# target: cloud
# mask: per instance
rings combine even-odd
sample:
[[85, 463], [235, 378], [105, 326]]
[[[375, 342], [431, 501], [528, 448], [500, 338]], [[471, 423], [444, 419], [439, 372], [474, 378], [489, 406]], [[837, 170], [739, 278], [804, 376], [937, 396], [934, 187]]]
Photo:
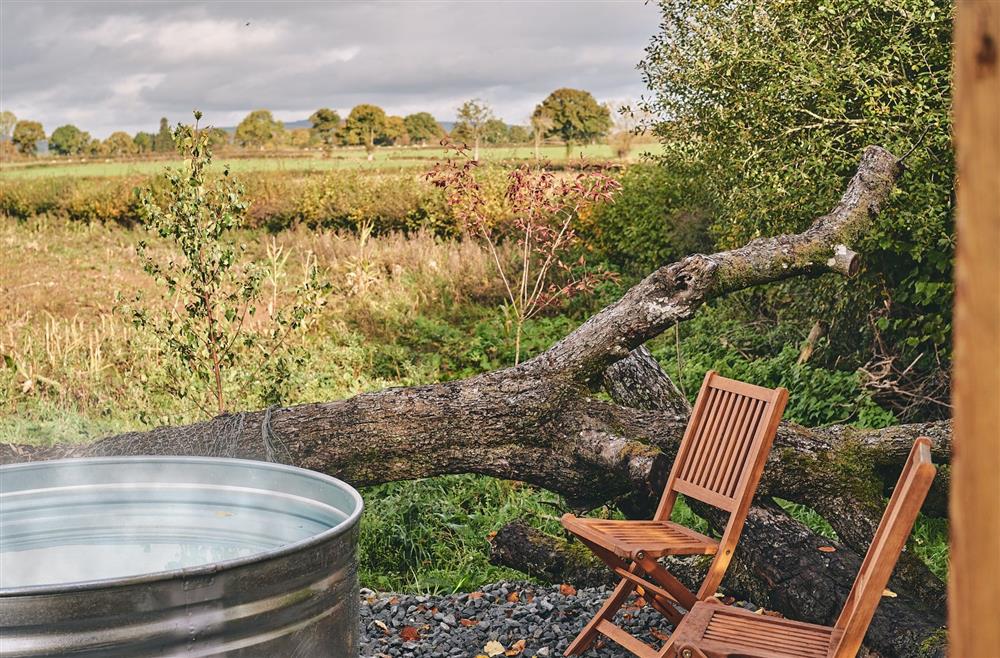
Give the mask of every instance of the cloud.
[[394, 115], [427, 110], [442, 120], [452, 120], [458, 105], [472, 97], [484, 98], [508, 122], [524, 122], [535, 105], [554, 88], [566, 86], [588, 89], [601, 101], [637, 98], [644, 88], [635, 67], [658, 24], [657, 9], [641, 1], [513, 2], [286, 2], [214, 3], [108, 2], [42, 3], [6, 0], [0, 4], [0, 105], [21, 117], [40, 119], [48, 130], [69, 121], [100, 137], [116, 130], [153, 130], [161, 116], [184, 121], [197, 106], [214, 125], [232, 125], [253, 108], [269, 108], [282, 120], [303, 119], [320, 106], [334, 107], [343, 113], [359, 102], [377, 103]]

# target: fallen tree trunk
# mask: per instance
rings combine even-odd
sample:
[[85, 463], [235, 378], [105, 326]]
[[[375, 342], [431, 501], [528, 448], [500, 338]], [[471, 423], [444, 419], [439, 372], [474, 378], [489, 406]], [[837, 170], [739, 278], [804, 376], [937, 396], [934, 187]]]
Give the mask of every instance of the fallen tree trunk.
[[[690, 412], [687, 403], [642, 344], [677, 323], [691, 317], [702, 303], [733, 291], [794, 276], [830, 272], [853, 275], [860, 259], [850, 248], [867, 231], [903, 169], [894, 155], [878, 147], [869, 147], [838, 205], [802, 233], [756, 240], [741, 248], [709, 255], [693, 255], [657, 270], [544, 353], [517, 366], [458, 381], [418, 387], [388, 389], [343, 400], [222, 416], [201, 423], [112, 436], [87, 446], [38, 449], [9, 445], [0, 449], [2, 461], [69, 456], [182, 454], [217, 455], [278, 460], [334, 475], [359, 486], [452, 473], [477, 473], [528, 482], [563, 495], [571, 506], [582, 509], [612, 502], [636, 515], [658, 498]], [[761, 495], [778, 496], [813, 507], [828, 519], [850, 550], [863, 551], [884, 505], [882, 497], [906, 455], [911, 440], [921, 433], [935, 434], [937, 461], [948, 461], [950, 425], [938, 424], [865, 431], [844, 427], [809, 429], [783, 424], [761, 484]], [[906, 570], [907, 583], [940, 597], [944, 588], [919, 564], [911, 562]], [[789, 596], [778, 609], [792, 617], [810, 619], [813, 612]], [[765, 575], [771, 567], [763, 555], [748, 559], [748, 571]], [[603, 386], [615, 401], [599, 400], [593, 393]], [[801, 572], [808, 578], [813, 567], [806, 561]], [[918, 618], [926, 612], [915, 608], [908, 613]]]

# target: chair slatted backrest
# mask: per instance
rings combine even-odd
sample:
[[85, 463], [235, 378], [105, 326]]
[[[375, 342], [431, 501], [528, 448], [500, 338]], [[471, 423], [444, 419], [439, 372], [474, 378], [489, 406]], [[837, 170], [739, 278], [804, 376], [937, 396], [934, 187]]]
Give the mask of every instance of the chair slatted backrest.
[[[788, 394], [784, 388], [769, 389], [722, 377], [710, 370], [706, 375], [668, 480], [664, 502], [672, 509], [676, 492], [732, 513], [752, 496], [775, 434]], [[662, 520], [671, 511], [663, 504], [655, 517]]]
[[654, 518], [658, 520], [668, 520], [679, 493], [730, 513], [730, 517], [719, 543], [718, 551], [696, 596], [701, 600], [714, 594], [728, 568], [788, 398], [788, 391], [783, 388], [769, 389], [722, 377], [710, 370], [706, 375], [692, 411], [692, 415], [667, 482], [664, 494]]
[[897, 561], [905, 545], [935, 475], [936, 469], [931, 460], [931, 440], [921, 436], [915, 442], [850, 593], [835, 627], [844, 632], [834, 654], [835, 658], [853, 658], [857, 653]]

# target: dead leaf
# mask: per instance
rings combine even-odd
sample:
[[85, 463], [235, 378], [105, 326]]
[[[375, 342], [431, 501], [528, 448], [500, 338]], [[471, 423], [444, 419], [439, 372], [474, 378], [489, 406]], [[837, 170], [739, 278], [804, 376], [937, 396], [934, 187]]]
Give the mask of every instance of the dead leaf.
[[564, 596], [574, 596], [577, 594], [577, 590], [573, 585], [564, 583], [560, 585], [560, 593]]
[[415, 641], [420, 639], [420, 635], [418, 630], [414, 627], [410, 626], [405, 626], [400, 630], [399, 635], [404, 641]]
[[650, 634], [656, 639], [664, 642], [670, 640], [670, 635], [663, 631], [655, 628], [650, 630]]
[[483, 649], [487, 656], [490, 658], [504, 654], [505, 648], [502, 644], [496, 641], [490, 641], [485, 645]]
[[393, 596], [388, 601], [389, 605], [393, 606], [398, 605], [399, 601], [399, 597]]
[[520, 596], [518, 592], [514, 591], [508, 594], [506, 598], [507, 602], [512, 603], [516, 603], [520, 601]]
[[471, 599], [479, 599], [483, 597], [483, 593], [479, 591], [475, 591], [477, 592], [472, 592], [468, 594], [468, 598]]
[[385, 635], [389, 635], [390, 631], [388, 627], [385, 623], [380, 620], [375, 620], [374, 622], [376, 626], [382, 630]]
[[524, 651], [526, 644], [526, 640], [522, 639], [516, 641], [513, 645], [504, 652], [504, 655], [509, 657], [516, 656], [520, 654]]
[[465, 618], [459, 620], [460, 624], [465, 627], [470, 627], [475, 626], [479, 623], [477, 620]]
[[821, 552], [827, 553], [831, 553], [836, 552], [836, 548], [831, 546], [820, 546], [817, 550]]
[[885, 588], [882, 593], [882, 597], [895, 598], [898, 596], [895, 592], [887, 588]]

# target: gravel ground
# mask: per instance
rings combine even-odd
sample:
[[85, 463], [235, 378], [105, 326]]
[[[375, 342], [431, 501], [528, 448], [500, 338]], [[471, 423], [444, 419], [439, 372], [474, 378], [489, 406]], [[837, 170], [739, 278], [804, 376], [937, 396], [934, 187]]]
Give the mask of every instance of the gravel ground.
[[[361, 656], [415, 658], [474, 657], [497, 651], [499, 647], [487, 644], [494, 642], [524, 658], [557, 658], [610, 594], [609, 588], [578, 589], [542, 586], [516, 582], [487, 585], [477, 592], [437, 596], [379, 594], [362, 589], [361, 622]], [[656, 646], [663, 643], [653, 635], [671, 630], [668, 622], [648, 605], [640, 607], [633, 605], [620, 612], [615, 622], [641, 639]], [[587, 658], [633, 658], [614, 642], [606, 641], [605, 646], [589, 651]]]

